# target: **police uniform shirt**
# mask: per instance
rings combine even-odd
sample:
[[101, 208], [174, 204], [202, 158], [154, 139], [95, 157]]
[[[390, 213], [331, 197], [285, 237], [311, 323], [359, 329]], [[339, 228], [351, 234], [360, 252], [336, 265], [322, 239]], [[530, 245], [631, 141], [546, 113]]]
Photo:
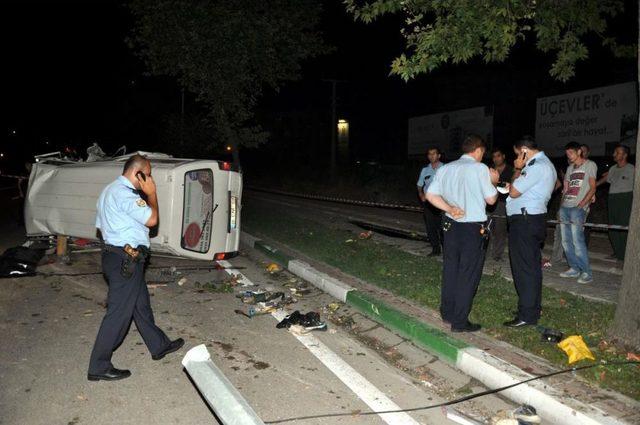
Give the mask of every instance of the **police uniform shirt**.
[[[446, 164], [439, 168], [428, 189], [428, 193], [440, 195], [448, 204], [462, 209], [465, 214], [458, 222], [483, 222], [487, 220], [485, 198], [491, 197], [497, 194], [497, 190], [492, 183], [488, 167], [467, 154], [461, 156], [459, 160]], [[445, 214], [450, 218], [452, 218], [449, 214]]]
[[427, 193], [428, 188], [432, 181], [438, 169], [440, 169], [443, 164], [441, 162], [437, 162], [437, 166], [435, 170], [431, 163], [424, 167], [422, 169], [417, 182], [417, 186], [422, 189], [423, 193]]
[[526, 208], [527, 214], [543, 214], [547, 212], [547, 205], [552, 193], [557, 177], [556, 169], [543, 152], [539, 152], [528, 160], [520, 175], [511, 185], [522, 195], [516, 198], [508, 197], [506, 203], [507, 216], [522, 214], [522, 208]]
[[149, 229], [145, 224], [149, 219], [152, 213], [151, 209], [139, 195], [131, 182], [125, 176], [120, 176], [105, 188], [98, 199], [97, 208], [96, 227], [101, 231], [103, 239], [107, 244], [122, 247], [127, 244], [135, 247], [142, 245], [149, 247]]

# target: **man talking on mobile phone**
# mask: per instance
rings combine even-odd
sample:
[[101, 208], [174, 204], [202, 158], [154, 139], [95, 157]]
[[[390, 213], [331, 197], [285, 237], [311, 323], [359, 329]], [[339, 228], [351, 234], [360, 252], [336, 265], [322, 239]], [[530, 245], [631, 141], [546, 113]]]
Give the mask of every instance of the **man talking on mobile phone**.
[[[104, 189], [99, 198], [97, 205], [96, 226], [101, 232], [104, 243], [102, 254], [102, 268], [108, 284], [107, 310], [100, 327], [91, 355], [88, 373], [88, 379], [92, 381], [125, 379], [131, 375], [130, 371], [115, 368], [111, 361], [112, 353], [124, 340], [132, 319], [136, 326], [154, 360], [159, 360], [168, 354], [178, 350], [185, 344], [182, 338], [171, 341], [155, 323], [144, 275], [144, 269], [150, 248], [149, 228], [156, 226], [159, 220], [158, 205], [155, 183], [151, 175], [151, 164], [147, 158], [137, 154], [130, 157], [125, 163], [122, 175]], [[146, 196], [146, 202], [140, 195], [140, 191]]]
[[547, 205], [552, 193], [557, 177], [555, 167], [538, 146], [532, 137], [525, 136], [514, 144], [515, 160], [512, 182], [509, 186], [509, 196], [506, 201], [506, 209], [509, 227], [508, 245], [513, 279], [519, 299], [517, 316], [512, 320], [505, 322], [505, 326], [517, 328], [537, 324], [540, 317], [541, 305], [542, 272], [541, 265], [541, 248], [546, 236], [546, 219]]

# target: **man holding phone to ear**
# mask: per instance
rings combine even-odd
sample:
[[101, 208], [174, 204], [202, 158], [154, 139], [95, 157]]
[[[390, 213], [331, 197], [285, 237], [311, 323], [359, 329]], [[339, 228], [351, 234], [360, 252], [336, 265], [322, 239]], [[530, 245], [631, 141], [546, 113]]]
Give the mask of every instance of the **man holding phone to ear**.
[[[115, 368], [111, 362], [112, 353], [124, 340], [130, 324], [133, 318], [137, 328], [154, 360], [160, 360], [166, 355], [179, 349], [185, 344], [182, 338], [171, 341], [155, 323], [144, 275], [145, 262], [148, 257], [150, 244], [149, 228], [157, 225], [159, 220], [157, 196], [155, 183], [151, 175], [151, 164], [147, 158], [137, 154], [130, 157], [125, 163], [122, 175], [104, 189], [99, 198], [97, 205], [96, 227], [100, 230], [104, 243], [102, 255], [102, 269], [108, 283], [107, 311], [102, 322], [91, 355], [88, 376], [90, 381], [124, 379], [131, 375], [130, 371]], [[140, 196], [140, 192], [145, 193], [146, 201]]]
[[509, 252], [513, 279], [519, 299], [517, 316], [512, 320], [505, 322], [505, 326], [517, 328], [537, 324], [540, 317], [541, 305], [542, 272], [541, 265], [541, 248], [546, 236], [546, 221], [547, 205], [553, 191], [557, 177], [555, 167], [538, 146], [532, 137], [525, 136], [514, 144], [515, 160], [512, 182], [509, 186], [509, 196], [506, 201], [506, 209], [509, 226]]

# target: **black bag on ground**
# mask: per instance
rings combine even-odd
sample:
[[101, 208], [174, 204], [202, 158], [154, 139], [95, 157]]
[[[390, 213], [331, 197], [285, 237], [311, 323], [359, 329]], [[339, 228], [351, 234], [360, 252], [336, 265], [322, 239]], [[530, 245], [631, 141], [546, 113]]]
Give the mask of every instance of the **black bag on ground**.
[[0, 278], [12, 278], [28, 276], [36, 275], [38, 262], [41, 260], [45, 252], [44, 250], [28, 248], [26, 247], [19, 246], [7, 249], [0, 257]]

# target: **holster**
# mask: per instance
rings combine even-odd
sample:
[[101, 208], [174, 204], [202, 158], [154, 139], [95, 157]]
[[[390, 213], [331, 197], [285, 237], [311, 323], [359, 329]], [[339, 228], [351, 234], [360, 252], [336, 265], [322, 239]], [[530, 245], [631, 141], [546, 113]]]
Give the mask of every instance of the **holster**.
[[126, 279], [132, 278], [137, 263], [144, 263], [148, 257], [149, 253], [149, 249], [145, 246], [141, 245], [136, 248], [131, 247], [128, 243], [122, 248], [109, 245], [105, 245], [103, 249], [108, 252], [112, 252], [117, 254], [122, 258], [120, 273]]

